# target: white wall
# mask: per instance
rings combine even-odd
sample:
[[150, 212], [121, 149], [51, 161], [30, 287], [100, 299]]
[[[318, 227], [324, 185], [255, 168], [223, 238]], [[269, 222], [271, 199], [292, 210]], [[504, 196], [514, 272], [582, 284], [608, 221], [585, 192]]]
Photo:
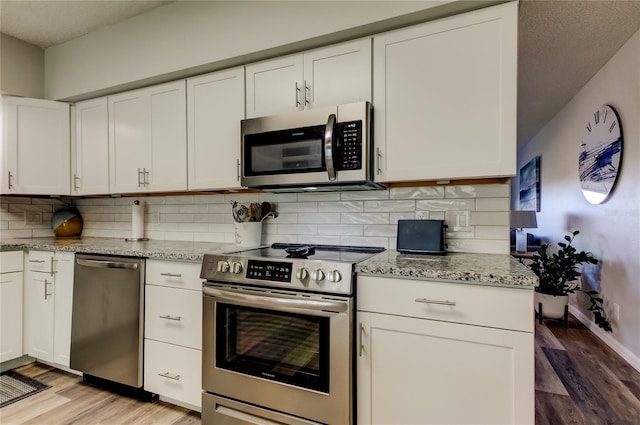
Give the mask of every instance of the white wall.
[[[538, 228], [535, 234], [546, 237], [554, 243], [561, 240], [566, 231], [577, 229], [582, 233], [576, 239], [576, 247], [592, 252], [602, 262], [601, 291], [606, 302], [605, 308], [612, 321], [614, 333], [604, 339], [640, 370], [640, 229], [640, 32], [637, 32], [584, 87], [518, 154], [519, 168], [535, 156], [541, 155], [541, 211], [537, 214]], [[622, 165], [616, 188], [607, 202], [600, 205], [590, 205], [582, 195], [578, 175], [578, 153], [586, 123], [603, 104], [609, 104], [618, 112], [622, 126], [624, 147]], [[579, 300], [578, 311], [591, 319], [583, 300]], [[620, 305], [620, 321], [614, 318], [614, 302]], [[517, 184], [512, 189], [515, 200]]]
[[4, 34], [0, 34], [0, 93], [5, 94], [29, 97], [44, 98], [44, 50], [38, 47]]
[[[279, 216], [264, 222], [262, 243], [285, 242], [380, 246], [391, 249], [396, 247], [397, 220], [402, 219], [413, 219], [419, 211], [427, 218], [446, 220], [449, 227], [447, 234], [449, 250], [455, 252], [509, 253], [508, 235], [509, 185], [504, 184], [472, 185], [395, 188], [385, 191], [284, 194], [252, 193], [137, 197], [145, 207], [145, 236], [157, 240], [178, 240], [234, 243], [234, 229], [230, 201], [236, 200], [244, 204], [266, 201], [275, 203]], [[2, 196], [0, 200], [0, 226], [3, 238], [47, 237], [54, 236], [50, 226], [52, 213], [62, 204], [58, 200]], [[131, 206], [136, 197], [81, 199], [76, 202], [84, 222], [83, 236], [124, 238], [131, 237]], [[42, 211], [44, 222], [40, 225], [24, 225], [24, 211]], [[466, 223], [455, 216], [466, 217]]]
[[492, 1], [463, 2], [455, 0], [422, 0], [415, 1], [182, 1], [173, 3], [59, 45], [47, 49], [45, 58], [46, 98], [57, 100], [77, 100], [187, 76], [246, 63], [257, 58], [271, 56], [377, 32], [419, 20], [423, 21], [459, 10], [482, 7]]

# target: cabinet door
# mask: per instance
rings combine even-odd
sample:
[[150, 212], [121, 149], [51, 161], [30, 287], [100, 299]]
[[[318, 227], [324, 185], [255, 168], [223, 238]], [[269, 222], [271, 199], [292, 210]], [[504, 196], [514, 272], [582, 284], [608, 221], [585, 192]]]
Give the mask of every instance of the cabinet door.
[[6, 157], [2, 193], [41, 195], [70, 195], [70, 109], [67, 103], [37, 99], [6, 97], [4, 101], [5, 127], [5, 139], [3, 143]]
[[23, 350], [23, 271], [4, 273], [0, 274], [0, 362], [7, 361], [22, 356]]
[[247, 118], [251, 118], [295, 111], [302, 110], [304, 93], [303, 86], [303, 58], [301, 54], [297, 54], [257, 63], [246, 66], [246, 112]]
[[517, 1], [497, 6], [446, 18], [374, 37], [374, 102], [375, 107], [374, 136], [383, 158], [382, 173], [375, 178], [380, 182], [507, 176], [516, 175], [516, 120], [517, 30]]
[[304, 54], [304, 107], [307, 109], [366, 101], [371, 101], [371, 39], [367, 38], [311, 51]]
[[54, 266], [56, 271], [55, 277], [54, 310], [54, 328], [53, 361], [69, 368], [70, 356], [71, 327], [73, 292], [74, 264], [75, 257], [74, 253], [64, 252], [55, 252], [55, 262]]
[[109, 194], [109, 165], [108, 110], [107, 97], [76, 103], [75, 108], [76, 121], [75, 130], [75, 170], [72, 177], [72, 194], [79, 195]]
[[244, 117], [244, 68], [237, 68], [227, 71], [219, 72], [187, 80], [188, 151], [188, 190], [196, 190], [240, 188], [240, 122]]
[[139, 192], [145, 189], [144, 182], [144, 170], [146, 166], [147, 110], [147, 103], [143, 91], [139, 90], [108, 97], [109, 111], [109, 184], [111, 193], [124, 193]]
[[186, 122], [186, 97], [185, 80], [148, 88], [146, 92], [148, 97], [147, 104], [149, 119], [149, 134], [147, 138], [149, 143], [147, 153], [145, 186], [152, 191], [179, 191], [187, 189], [187, 145]]
[[[54, 326], [54, 275], [51, 271], [50, 266], [54, 256], [54, 252], [42, 251], [30, 251], [26, 256], [24, 275], [24, 336], [25, 352], [35, 358], [50, 362], [54, 362], [53, 348]], [[47, 265], [41, 268], [40, 265]]]
[[357, 386], [358, 424], [491, 424], [534, 424], [534, 351], [532, 334], [505, 330], [380, 314], [358, 312], [359, 332], [359, 355], [357, 359]]

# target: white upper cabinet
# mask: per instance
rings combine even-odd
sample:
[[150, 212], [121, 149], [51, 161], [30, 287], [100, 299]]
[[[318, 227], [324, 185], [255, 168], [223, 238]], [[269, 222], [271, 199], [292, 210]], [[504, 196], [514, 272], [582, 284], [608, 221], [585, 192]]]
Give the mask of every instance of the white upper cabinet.
[[178, 191], [187, 189], [186, 97], [185, 80], [179, 81], [124, 93], [109, 97], [109, 149], [110, 193], [126, 193], [150, 191]]
[[70, 104], [46, 100], [13, 97], [3, 97], [4, 121], [3, 148], [2, 194], [70, 195]]
[[306, 109], [371, 100], [371, 40], [367, 38], [316, 49], [303, 53], [252, 64], [246, 67], [246, 100], [247, 118], [257, 117]]
[[188, 190], [196, 190], [240, 188], [240, 122], [244, 117], [244, 67], [232, 69], [187, 79], [188, 164]]
[[508, 176], [516, 174], [516, 115], [517, 39], [517, 1], [401, 29], [374, 37], [373, 43], [374, 135], [379, 162], [376, 180], [383, 182]]
[[71, 193], [75, 195], [109, 194], [108, 115], [107, 97], [87, 101], [76, 103], [75, 108], [75, 138], [72, 145], [74, 149], [72, 168]]

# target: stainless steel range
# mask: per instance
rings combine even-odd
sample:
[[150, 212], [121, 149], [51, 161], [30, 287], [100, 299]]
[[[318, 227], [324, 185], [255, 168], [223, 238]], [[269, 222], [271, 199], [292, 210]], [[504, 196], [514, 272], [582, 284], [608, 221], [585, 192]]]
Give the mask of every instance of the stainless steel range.
[[201, 277], [206, 280], [203, 290], [203, 389], [202, 424], [348, 424], [353, 422], [353, 357], [354, 265], [384, 249], [363, 247], [315, 246], [274, 244], [270, 247], [217, 255], [204, 255]]

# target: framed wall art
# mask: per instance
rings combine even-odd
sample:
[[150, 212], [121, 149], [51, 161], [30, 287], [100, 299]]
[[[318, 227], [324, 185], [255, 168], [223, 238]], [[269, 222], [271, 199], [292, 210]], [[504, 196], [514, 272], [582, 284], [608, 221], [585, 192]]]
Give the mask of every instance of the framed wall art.
[[519, 192], [519, 210], [531, 210], [539, 212], [540, 210], [540, 156], [536, 156], [520, 169]]

